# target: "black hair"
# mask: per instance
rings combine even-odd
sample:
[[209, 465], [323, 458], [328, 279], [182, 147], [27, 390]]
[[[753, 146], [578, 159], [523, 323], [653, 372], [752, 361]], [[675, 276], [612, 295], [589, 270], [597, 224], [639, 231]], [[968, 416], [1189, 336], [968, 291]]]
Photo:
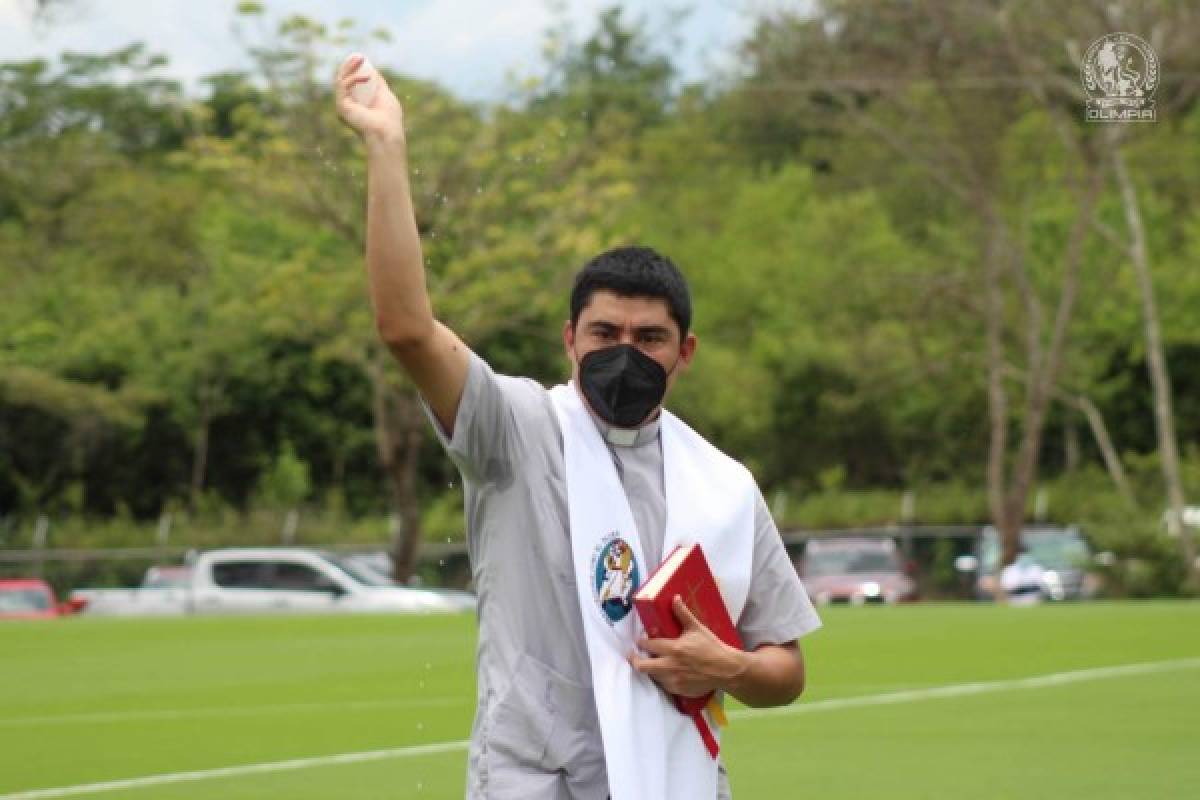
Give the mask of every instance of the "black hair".
[[676, 265], [669, 259], [651, 248], [642, 246], [624, 246], [605, 251], [589, 260], [576, 275], [570, 298], [571, 326], [576, 325], [584, 307], [589, 303], [593, 293], [598, 290], [608, 290], [625, 297], [651, 297], [665, 300], [670, 315], [679, 326], [681, 339], [686, 336], [690, 328], [692, 312], [690, 294], [686, 280]]

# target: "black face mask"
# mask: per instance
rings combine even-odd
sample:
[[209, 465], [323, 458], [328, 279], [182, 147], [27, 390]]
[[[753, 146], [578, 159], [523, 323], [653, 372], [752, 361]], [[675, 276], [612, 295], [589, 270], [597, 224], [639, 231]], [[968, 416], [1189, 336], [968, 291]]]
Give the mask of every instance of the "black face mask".
[[589, 352], [581, 359], [579, 372], [581, 388], [593, 411], [605, 421], [618, 427], [627, 428], [636, 427], [663, 401], [667, 386], [667, 373], [659, 363], [628, 343]]

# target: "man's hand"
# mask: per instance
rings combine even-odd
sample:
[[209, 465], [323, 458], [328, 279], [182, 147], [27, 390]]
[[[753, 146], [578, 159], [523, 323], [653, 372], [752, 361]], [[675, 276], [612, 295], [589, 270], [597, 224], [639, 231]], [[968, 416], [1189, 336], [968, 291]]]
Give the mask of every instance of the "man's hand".
[[699, 697], [717, 689], [726, 689], [748, 669], [747, 654], [725, 644], [697, 619], [679, 596], [673, 598], [673, 610], [684, 630], [676, 639], [641, 639], [637, 646], [651, 657], [630, 656], [629, 661], [634, 668], [650, 677], [667, 692], [687, 697]]
[[404, 143], [404, 122], [401, 104], [380, 75], [376, 73], [374, 78], [378, 83], [377, 90], [367, 104], [355, 98], [353, 89], [357, 86], [365, 84], [372, 79], [372, 72], [377, 72], [368, 63], [364, 68], [365, 57], [360, 54], [355, 54], [346, 59], [338, 69], [334, 89], [337, 110], [341, 118], [353, 129], [365, 138], [394, 143]]

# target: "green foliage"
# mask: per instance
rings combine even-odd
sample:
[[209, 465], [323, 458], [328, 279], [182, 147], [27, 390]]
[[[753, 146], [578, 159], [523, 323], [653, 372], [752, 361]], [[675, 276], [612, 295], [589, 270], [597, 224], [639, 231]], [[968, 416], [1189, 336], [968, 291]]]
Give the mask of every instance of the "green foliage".
[[596, 131], [615, 122], [640, 131], [663, 120], [671, 104], [675, 69], [670, 59], [653, 41], [654, 35], [645, 19], [627, 23], [621, 7], [614, 5], [599, 12], [595, 30], [586, 40], [577, 41], [565, 17], [546, 32], [543, 50], [547, 63], [547, 77], [531, 82], [529, 108], [539, 115], [582, 121], [588, 131]]
[[986, 524], [989, 514], [986, 496], [979, 486], [948, 482], [921, 486], [910, 490], [868, 489], [850, 489], [833, 484], [819, 491], [805, 492], [793, 497], [785, 505], [786, 512], [778, 522], [781, 528], [808, 529], [829, 529], [902, 525], [905, 491], [911, 491], [915, 502], [913, 523], [925, 525], [961, 525]]
[[[691, 279], [700, 353], [670, 403], [722, 448], [751, 465], [768, 495], [790, 496], [783, 526], [834, 527], [895, 522], [904, 490], [916, 491], [919, 522], [980, 523], [990, 516], [983, 489], [989, 441], [979, 214], [947, 184], [968, 178], [987, 190], [1029, 278], [1027, 287], [1006, 286], [1003, 322], [1014, 431], [1025, 419], [1024, 344], [1046, 335], [1060, 287], [1062, 256], [1078, 207], [1079, 155], [1064, 145], [1062, 119], [1021, 92], [931, 84], [932, 64], [973, 76], [1007, 60], [997, 29], [971, 16], [971, 2], [937, 19], [949, 41], [974, 44], [919, 61], [942, 45], [924, 18], [891, 4], [824, 2], [805, 15], [770, 11], [744, 42], [742, 72], [728, 82], [679, 87], [667, 29], [609, 8], [585, 39], [560, 24], [546, 34], [546, 81], [527, 83], [507, 104], [476, 108], [428, 81], [387, 73], [406, 113], [417, 216], [435, 311], [500, 371], [557, 383], [566, 370], [558, 338], [572, 272], [600, 248], [642, 241], [672, 256]], [[381, 38], [352, 21], [270, 16], [268, 4], [244, 2], [236, 10], [253, 69], [207, 76], [205, 97], [185, 99], [164, 58], [137, 44], [106, 53], [0, 65], [0, 518], [72, 513], [90, 521], [65, 539], [96, 544], [146, 540], [161, 512], [190, 507], [197, 542], [275, 541], [282, 507], [305, 506], [298, 536], [342, 540], [348, 529], [386, 540], [390, 490], [380, 442], [388, 408], [411, 408], [412, 390], [378, 344], [362, 276], [363, 148], [333, 114], [329, 80], [340, 57]], [[1135, 485], [1132, 510], [1111, 488], [1096, 447], [1085, 434], [1073, 472], [1062, 454], [1068, 429], [1089, 430], [1072, 406], [1053, 406], [1039, 465], [1054, 519], [1081, 523], [1131, 571], [1111, 578], [1124, 594], [1173, 591], [1172, 547], [1157, 528], [1163, 503], [1136, 279], [1120, 249], [1098, 233], [1085, 241], [1080, 289], [1057, 388], [1097, 404]], [[1146, 223], [1182, 445], [1189, 452], [1188, 497], [1200, 497], [1200, 272], [1200, 212], [1195, 204], [1200, 106], [1184, 104], [1123, 143]], [[428, 541], [461, 538], [461, 494], [450, 466], [428, 435], [421, 445], [415, 494]], [[1098, 222], [1124, 236], [1124, 208], [1107, 183], [1098, 201]], [[1041, 328], [1027, 315], [1040, 304]]]
[[305, 501], [311, 490], [310, 472], [307, 464], [298, 457], [291, 442], [285, 440], [281, 449], [274, 461], [261, 473], [256, 492], [256, 505], [267, 508], [286, 509], [293, 509]]

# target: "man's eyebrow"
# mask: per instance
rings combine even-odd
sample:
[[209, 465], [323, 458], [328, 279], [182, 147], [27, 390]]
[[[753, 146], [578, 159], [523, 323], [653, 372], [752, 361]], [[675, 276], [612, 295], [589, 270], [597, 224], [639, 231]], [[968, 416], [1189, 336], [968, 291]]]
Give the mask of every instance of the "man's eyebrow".
[[[634, 326], [634, 333], [641, 335], [652, 334], [659, 334], [670, 335], [671, 330], [669, 326], [656, 324]], [[598, 331], [613, 331], [622, 328], [619, 324], [610, 321], [602, 320], [592, 320], [587, 325], [587, 330]]]

